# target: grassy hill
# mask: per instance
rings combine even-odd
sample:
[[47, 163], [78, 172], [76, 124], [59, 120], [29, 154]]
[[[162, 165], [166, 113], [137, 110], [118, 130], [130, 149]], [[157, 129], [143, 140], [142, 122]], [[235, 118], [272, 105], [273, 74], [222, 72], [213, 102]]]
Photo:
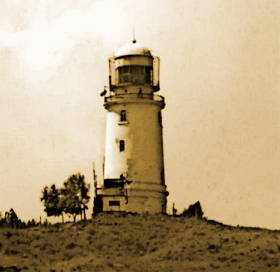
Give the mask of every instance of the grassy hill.
[[230, 271], [234, 272], [239, 271], [257, 272], [274, 271], [280, 271], [280, 231], [252, 228], [232, 227], [205, 220], [201, 220], [194, 218], [176, 217], [164, 215], [153, 216], [149, 215], [100, 214], [96, 218], [86, 222], [59, 224], [47, 226], [39, 226], [27, 229], [12, 229], [4, 228], [0, 229], [0, 271], [83, 271], [100, 271], [104, 272], [119, 271], [135, 271], [140, 272], [149, 271], [158, 271], [162, 272], [171, 271]]

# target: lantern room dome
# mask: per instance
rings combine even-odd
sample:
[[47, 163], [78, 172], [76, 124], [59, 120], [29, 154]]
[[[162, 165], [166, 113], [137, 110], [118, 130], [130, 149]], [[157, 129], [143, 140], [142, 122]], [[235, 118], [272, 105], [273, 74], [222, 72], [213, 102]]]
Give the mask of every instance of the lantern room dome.
[[136, 42], [136, 40], [134, 40], [130, 43], [125, 45], [116, 51], [115, 56], [116, 57], [131, 55], [142, 55], [151, 56], [151, 50], [141, 44]]

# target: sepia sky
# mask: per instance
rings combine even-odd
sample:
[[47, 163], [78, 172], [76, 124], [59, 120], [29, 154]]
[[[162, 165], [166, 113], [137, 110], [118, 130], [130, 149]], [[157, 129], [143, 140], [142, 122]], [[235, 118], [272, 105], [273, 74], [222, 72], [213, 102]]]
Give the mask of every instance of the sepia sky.
[[165, 96], [167, 105], [163, 112], [166, 179], [169, 196], [169, 211], [174, 201], [179, 211], [199, 199], [207, 217], [230, 224], [280, 228], [280, 78], [279, 56], [280, 36], [280, 0], [175, 0], [121, 0], [59, 0], [0, 0], [0, 7], [0, 162], [0, 212], [13, 208], [22, 219], [38, 218], [44, 213], [39, 198], [43, 186], [55, 183], [59, 186], [71, 174], [79, 171], [85, 174], [87, 182], [92, 182], [92, 161], [96, 164], [100, 182], [105, 130], [105, 112], [102, 99], [99, 94], [108, 81], [108, 59], [118, 47], [131, 41], [134, 27], [137, 40], [152, 49], [153, 53], [161, 58], [161, 95]]

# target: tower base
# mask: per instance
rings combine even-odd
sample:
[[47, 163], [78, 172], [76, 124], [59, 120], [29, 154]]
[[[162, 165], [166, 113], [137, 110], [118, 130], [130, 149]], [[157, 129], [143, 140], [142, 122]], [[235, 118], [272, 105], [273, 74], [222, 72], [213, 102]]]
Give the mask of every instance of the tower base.
[[168, 193], [166, 190], [166, 186], [145, 182], [134, 182], [134, 186], [126, 184], [119, 183], [118, 186], [114, 185], [114, 187], [102, 187], [96, 188], [96, 195], [94, 199], [94, 214], [102, 212], [119, 212], [146, 213], [150, 213], [154, 214], [159, 213], [166, 213], [167, 197]]

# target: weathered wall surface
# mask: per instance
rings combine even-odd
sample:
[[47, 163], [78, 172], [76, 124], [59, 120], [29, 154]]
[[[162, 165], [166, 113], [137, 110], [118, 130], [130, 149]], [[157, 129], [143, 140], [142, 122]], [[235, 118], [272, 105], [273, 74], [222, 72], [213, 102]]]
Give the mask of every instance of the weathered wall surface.
[[[151, 182], [161, 184], [161, 173], [164, 167], [163, 156], [162, 133], [162, 128], [158, 119], [158, 115], [160, 111], [160, 107], [155, 104], [146, 103], [130, 104], [118, 104], [111, 107], [107, 113], [106, 141], [105, 154], [105, 167], [104, 178], [119, 178], [121, 174], [125, 175], [130, 181], [136, 181]], [[121, 110], [126, 110], [127, 114], [127, 122], [120, 122], [120, 114]], [[125, 140], [125, 150], [121, 152], [119, 150], [119, 140]]]
[[[164, 183], [164, 164], [162, 135], [161, 112], [162, 104], [151, 99], [135, 97], [134, 102], [133, 99], [124, 97], [124, 102], [111, 105], [107, 108], [107, 116], [104, 179], [119, 179], [122, 174], [130, 184], [125, 184], [125, 195], [126, 201], [120, 201], [120, 207], [112, 207], [108, 204], [111, 199], [107, 197], [103, 199], [103, 204], [104, 210], [110, 211], [117, 210], [124, 210], [134, 212], [165, 212], [166, 204], [166, 187]], [[120, 114], [122, 110], [126, 111], [126, 121], [120, 121]], [[125, 140], [125, 150], [120, 152], [120, 141]]]

